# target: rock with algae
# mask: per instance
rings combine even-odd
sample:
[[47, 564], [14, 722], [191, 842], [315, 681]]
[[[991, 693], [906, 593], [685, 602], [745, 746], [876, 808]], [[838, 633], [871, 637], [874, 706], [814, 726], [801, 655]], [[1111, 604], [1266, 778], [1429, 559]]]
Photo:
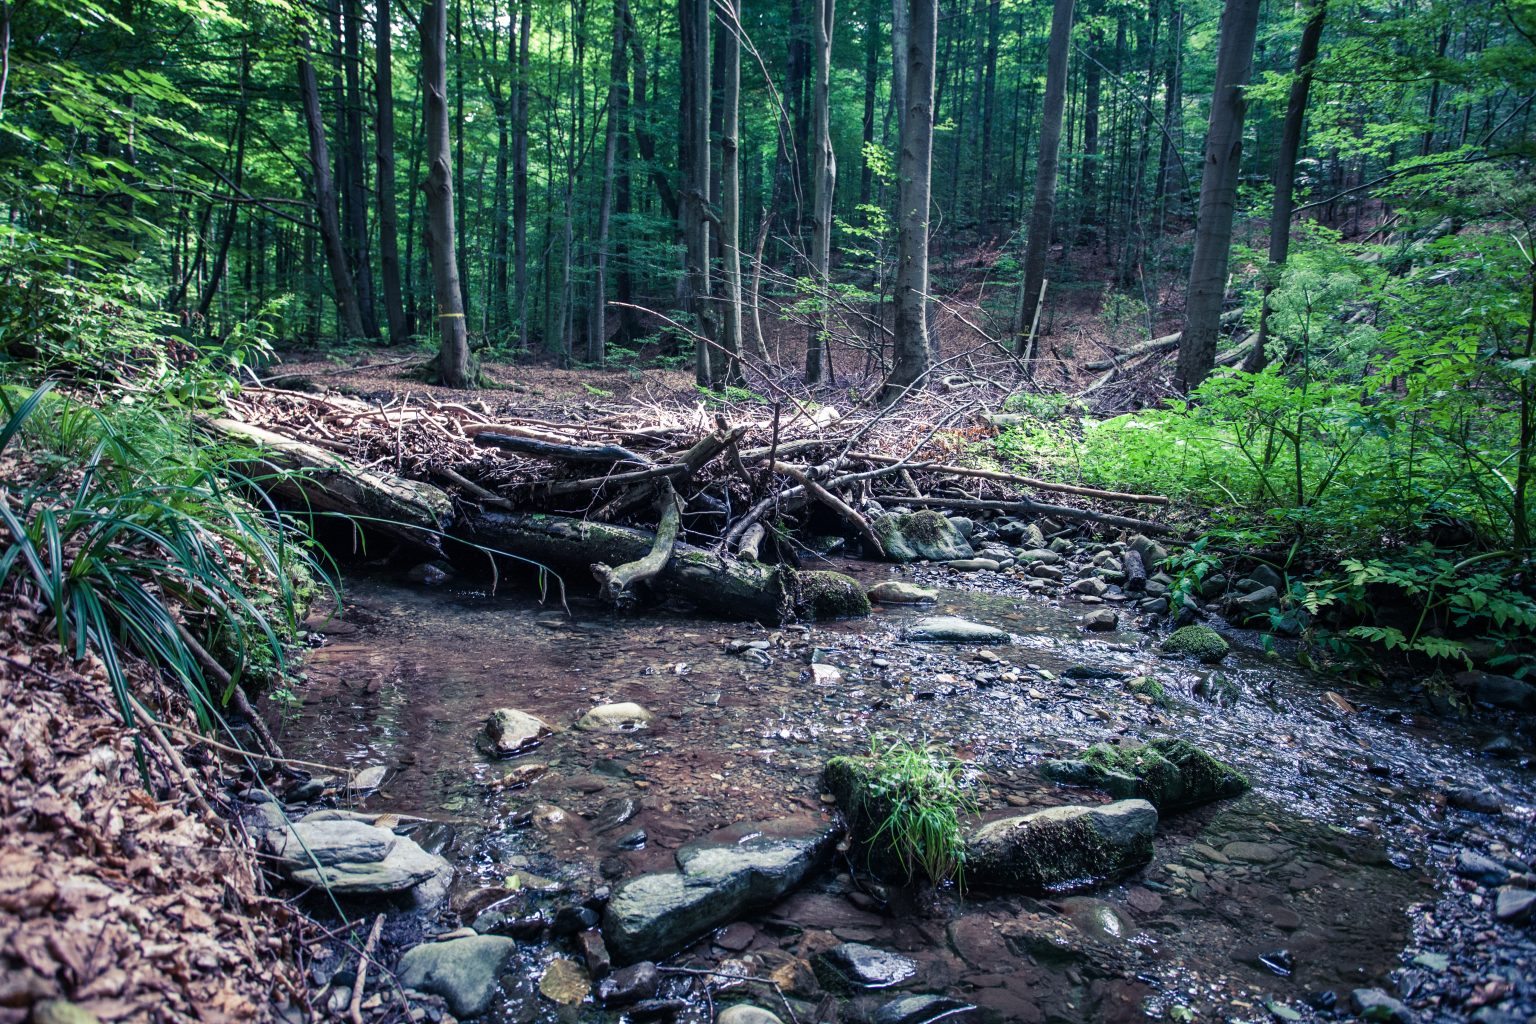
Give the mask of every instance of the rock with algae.
[[1144, 798], [1161, 812], [1186, 809], [1245, 792], [1249, 786], [1247, 779], [1240, 773], [1183, 739], [1159, 739], [1145, 744], [1118, 746], [1097, 743], [1075, 759], [1046, 761], [1040, 771], [1046, 778], [1067, 784], [1093, 786], [1119, 798]]
[[1230, 650], [1230, 644], [1218, 633], [1209, 627], [1198, 625], [1189, 625], [1177, 629], [1162, 643], [1161, 650], [1167, 654], [1193, 656], [1203, 662], [1213, 664], [1222, 660]]

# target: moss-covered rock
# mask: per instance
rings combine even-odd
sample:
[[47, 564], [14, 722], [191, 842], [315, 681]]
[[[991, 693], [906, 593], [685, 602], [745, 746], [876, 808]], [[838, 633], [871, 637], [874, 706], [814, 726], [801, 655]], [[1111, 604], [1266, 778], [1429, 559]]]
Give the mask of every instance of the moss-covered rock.
[[1193, 656], [1204, 662], [1213, 664], [1222, 660], [1230, 650], [1230, 644], [1218, 633], [1209, 627], [1198, 625], [1190, 625], [1179, 628], [1165, 640], [1160, 649], [1167, 654]]
[[871, 525], [879, 539], [888, 559], [898, 562], [908, 562], [920, 560], [947, 561], [971, 558], [976, 554], [961, 532], [941, 513], [931, 510], [922, 510], [914, 513], [884, 516], [874, 520]]
[[1146, 800], [1124, 800], [1097, 807], [1065, 806], [992, 822], [973, 833], [967, 841], [966, 870], [968, 884], [1031, 894], [1080, 890], [1126, 875], [1152, 860], [1152, 840], [1158, 820], [1157, 810]]
[[863, 588], [855, 579], [840, 573], [819, 570], [798, 572], [795, 577], [799, 592], [796, 608], [802, 615], [819, 620], [859, 617], [869, 615], [872, 607]]
[[1040, 771], [1046, 778], [1067, 784], [1096, 787], [1120, 798], [1140, 798], [1148, 801], [1160, 811], [1177, 811], [1243, 793], [1250, 787], [1247, 779], [1239, 772], [1182, 739], [1159, 739], [1143, 745], [1114, 746], [1096, 743], [1076, 759], [1045, 762]]
[[880, 784], [878, 765], [871, 757], [839, 756], [831, 759], [824, 768], [823, 779], [827, 791], [835, 797], [845, 820], [852, 843], [855, 864], [878, 876], [888, 878], [906, 878], [907, 870], [889, 843], [874, 841], [882, 823], [889, 819], [894, 809], [892, 798]]

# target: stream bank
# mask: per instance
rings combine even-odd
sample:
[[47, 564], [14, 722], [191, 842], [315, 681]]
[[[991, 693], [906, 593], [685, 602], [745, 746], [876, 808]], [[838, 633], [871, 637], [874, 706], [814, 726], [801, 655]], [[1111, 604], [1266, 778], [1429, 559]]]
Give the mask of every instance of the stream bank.
[[[830, 756], [864, 753], [876, 733], [946, 745], [974, 767], [985, 821], [1060, 804], [1097, 803], [1103, 795], [1043, 781], [1037, 766], [1095, 743], [1181, 736], [1240, 769], [1253, 783], [1246, 795], [1160, 819], [1152, 864], [1126, 880], [1085, 893], [1041, 898], [880, 886], [842, 854], [776, 905], [748, 913], [663, 964], [657, 1009], [693, 1022], [738, 999], [795, 1020], [972, 1020], [1319, 1019], [1352, 1015], [1354, 992], [1381, 989], [1418, 1020], [1525, 1020], [1536, 1008], [1535, 952], [1524, 924], [1496, 920], [1497, 889], [1528, 885], [1534, 831], [1522, 723], [1483, 715], [1469, 723], [1432, 714], [1423, 695], [1350, 691], [1259, 652], [1256, 637], [1227, 631], [1236, 648], [1219, 668], [1163, 657], [1149, 632], [1084, 629], [1096, 604], [1030, 593], [1009, 573], [840, 561], [830, 566], [866, 583], [905, 579], [942, 588], [935, 606], [878, 608], [873, 619], [766, 630], [656, 611], [625, 617], [573, 597], [568, 611], [450, 581], [434, 589], [363, 576], [349, 581], [349, 606], [309, 658], [302, 702], [280, 724], [293, 754], [385, 773], [378, 790], [351, 805], [356, 812], [429, 818], [416, 834], [456, 869], [448, 909], [417, 922], [423, 936], [473, 925], [518, 936], [496, 980], [490, 1020], [626, 1020], [598, 1004], [579, 941], [587, 912], [625, 878], [671, 869], [679, 849], [708, 838], [733, 842], [766, 821], [834, 822], [820, 770]], [[904, 964], [891, 987], [850, 991], [826, 980], [827, 953], [850, 942], [886, 952]], [[499, 706], [529, 711], [554, 728], [517, 759], [493, 760], [475, 747], [487, 716]], [[1008, 632], [1010, 644], [924, 644], [905, 635], [916, 619], [947, 613]], [[642, 729], [609, 733], [572, 727], [595, 706], [633, 701], [655, 717]], [[1162, 702], [1125, 684], [1148, 674], [1163, 684]], [[918, 994], [949, 1001], [886, 1008]]]

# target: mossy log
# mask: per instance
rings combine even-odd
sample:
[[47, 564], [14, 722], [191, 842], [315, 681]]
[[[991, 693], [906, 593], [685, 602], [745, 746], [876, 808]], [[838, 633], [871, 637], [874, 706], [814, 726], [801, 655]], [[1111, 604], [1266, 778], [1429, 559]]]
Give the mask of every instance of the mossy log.
[[[839, 573], [798, 571], [786, 566], [767, 566], [728, 558], [679, 542], [662, 570], [650, 582], [658, 591], [687, 601], [713, 617], [777, 623], [788, 618], [825, 619], [868, 614], [870, 604], [858, 582]], [[465, 541], [562, 571], [588, 572], [594, 564], [620, 565], [644, 559], [654, 548], [655, 536], [651, 531], [548, 514], [471, 511], [459, 524], [455, 532]]]
[[222, 440], [260, 451], [246, 463], [246, 471], [255, 483], [275, 499], [304, 512], [336, 514], [355, 519], [364, 532], [389, 538], [406, 545], [440, 552], [440, 536], [453, 517], [452, 501], [444, 491], [425, 483], [359, 467], [325, 448], [278, 434], [239, 420], [220, 418], [204, 421], [204, 429]]

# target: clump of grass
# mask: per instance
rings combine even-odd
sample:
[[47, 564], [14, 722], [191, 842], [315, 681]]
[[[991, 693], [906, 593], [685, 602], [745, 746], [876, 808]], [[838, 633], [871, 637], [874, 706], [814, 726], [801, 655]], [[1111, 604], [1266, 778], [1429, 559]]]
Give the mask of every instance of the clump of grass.
[[882, 816], [869, 844], [886, 846], [912, 878], [920, 872], [937, 885], [952, 880], [963, 887], [965, 851], [959, 820], [977, 811], [976, 801], [963, 787], [967, 768], [945, 748], [929, 744], [914, 746], [902, 740], [887, 741], [873, 738], [863, 781], [872, 807], [879, 807]]

